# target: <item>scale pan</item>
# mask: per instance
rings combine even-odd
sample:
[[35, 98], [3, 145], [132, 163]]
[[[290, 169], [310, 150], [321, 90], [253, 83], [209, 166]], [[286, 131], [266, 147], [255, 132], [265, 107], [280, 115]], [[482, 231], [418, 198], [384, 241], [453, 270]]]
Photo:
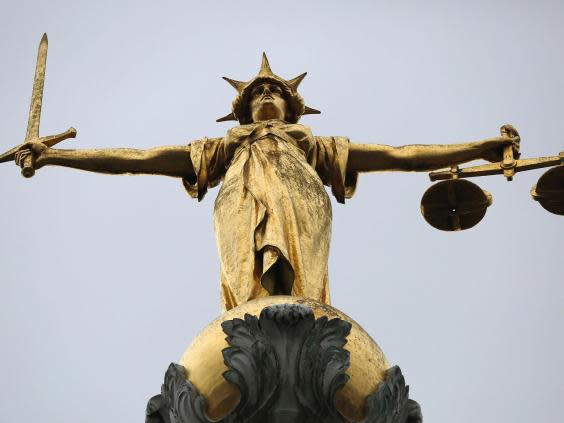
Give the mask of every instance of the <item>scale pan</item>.
[[427, 190], [424, 194], [421, 201], [421, 211], [426, 221], [432, 226], [438, 229], [446, 231], [455, 231], [468, 229], [474, 226], [482, 220], [486, 213], [487, 208], [492, 202], [492, 198], [491, 194], [483, 190], [477, 185], [469, 181], [460, 179], [454, 179], [436, 183]]
[[564, 215], [564, 164], [550, 169], [540, 177], [536, 185], [532, 188], [531, 193], [533, 199], [539, 202], [543, 208], [552, 213], [559, 215]]

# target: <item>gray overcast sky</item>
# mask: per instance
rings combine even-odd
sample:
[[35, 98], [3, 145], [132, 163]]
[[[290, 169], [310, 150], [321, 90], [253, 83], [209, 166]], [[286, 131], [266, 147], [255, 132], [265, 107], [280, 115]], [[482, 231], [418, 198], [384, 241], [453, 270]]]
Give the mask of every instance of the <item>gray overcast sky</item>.
[[[61, 144], [61, 148], [138, 147], [179, 144], [204, 136], [221, 136], [232, 124], [214, 121], [228, 112], [234, 92], [219, 76], [245, 80], [257, 74], [261, 51], [267, 51], [274, 72], [288, 78], [309, 71], [300, 89], [308, 104], [324, 112], [301, 120], [318, 135], [347, 135], [354, 141], [391, 144], [440, 143], [474, 140], [498, 135], [501, 124], [512, 123], [520, 130], [524, 157], [556, 154], [564, 149], [564, 52], [564, 3], [556, 1], [297, 2], [79, 1], [2, 1], [0, 11], [0, 145], [6, 150], [24, 139], [37, 45], [46, 30], [50, 43], [41, 132], [44, 136], [75, 126], [80, 135]], [[44, 168], [31, 180], [24, 180], [15, 165], [0, 165], [1, 218], [0, 347], [0, 420], [57, 422], [142, 421], [146, 399], [159, 392], [165, 369], [171, 361], [177, 361], [196, 334], [219, 314], [219, 269], [212, 224], [213, 190], [200, 205], [186, 196], [179, 180], [159, 177], [110, 177], [58, 168]], [[550, 214], [530, 199], [529, 191], [543, 171], [518, 174], [511, 184], [498, 175], [474, 181], [493, 194], [494, 203], [479, 226], [462, 233], [444, 233], [426, 225], [419, 212], [419, 200], [430, 184], [426, 174], [363, 174], [355, 197], [344, 206], [335, 203], [330, 271], [333, 305], [357, 320], [379, 343], [391, 363], [400, 365], [427, 422], [542, 422], [559, 420], [564, 392], [564, 266], [562, 248], [564, 218]]]

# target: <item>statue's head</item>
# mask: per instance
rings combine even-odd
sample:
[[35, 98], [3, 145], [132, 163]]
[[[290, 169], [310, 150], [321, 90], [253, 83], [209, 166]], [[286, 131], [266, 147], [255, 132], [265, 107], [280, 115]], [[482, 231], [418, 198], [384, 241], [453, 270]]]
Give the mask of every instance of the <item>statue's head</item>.
[[224, 77], [226, 81], [236, 89], [238, 93], [232, 104], [232, 112], [224, 117], [217, 120], [218, 122], [230, 120], [238, 120], [242, 125], [258, 121], [272, 119], [280, 119], [295, 124], [303, 114], [319, 114], [319, 111], [305, 106], [304, 100], [296, 90], [306, 74], [306, 72], [290, 80], [285, 80], [272, 72], [266, 56], [263, 52], [261, 68], [258, 75], [254, 78], [247, 82], [238, 81]]
[[280, 85], [269, 81], [265, 81], [258, 84], [251, 91], [249, 103], [249, 111], [252, 121], [254, 122], [272, 119], [288, 120], [288, 104], [282, 88]]

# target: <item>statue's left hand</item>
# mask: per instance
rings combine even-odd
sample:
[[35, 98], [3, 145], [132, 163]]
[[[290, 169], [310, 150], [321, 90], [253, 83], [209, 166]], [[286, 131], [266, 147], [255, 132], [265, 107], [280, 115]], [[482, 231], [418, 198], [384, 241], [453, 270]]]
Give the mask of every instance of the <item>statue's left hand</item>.
[[519, 158], [520, 154], [520, 137], [518, 131], [511, 125], [503, 125], [501, 128], [501, 132], [502, 136], [490, 138], [482, 141], [481, 146], [482, 149], [481, 158], [490, 162], [500, 162], [503, 160], [504, 148], [509, 145], [512, 145], [513, 149], [513, 154], [515, 159]]

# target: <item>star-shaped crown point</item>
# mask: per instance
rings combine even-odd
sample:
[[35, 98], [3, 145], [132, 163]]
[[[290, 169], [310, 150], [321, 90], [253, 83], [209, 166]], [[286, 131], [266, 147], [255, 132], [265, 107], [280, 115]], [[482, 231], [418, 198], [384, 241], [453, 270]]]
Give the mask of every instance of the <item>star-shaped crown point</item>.
[[275, 76], [272, 71], [267, 57], [265, 52], [262, 53], [262, 58], [261, 65], [258, 76]]

